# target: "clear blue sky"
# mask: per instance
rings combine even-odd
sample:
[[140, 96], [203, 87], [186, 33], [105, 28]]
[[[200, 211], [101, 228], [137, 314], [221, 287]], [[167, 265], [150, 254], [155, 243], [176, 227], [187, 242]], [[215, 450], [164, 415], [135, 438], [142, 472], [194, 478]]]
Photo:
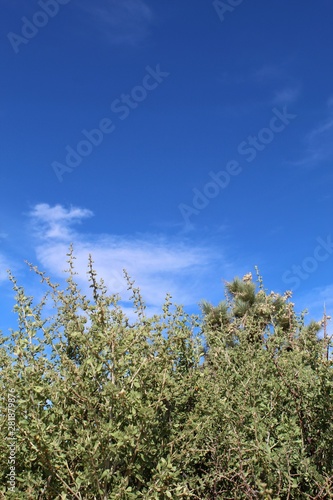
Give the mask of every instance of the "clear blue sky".
[[[276, 2], [239, 0], [182, 2], [169, 0], [3, 0], [1, 20], [1, 154], [0, 285], [5, 308], [11, 308], [13, 301], [4, 270], [9, 267], [33, 294], [39, 289], [25, 268], [24, 259], [30, 260], [59, 280], [68, 246], [73, 241], [83, 285], [87, 254], [92, 252], [97, 267], [113, 290], [126, 293], [119, 277], [124, 266], [137, 281], [151, 310], [156, 310], [168, 291], [191, 312], [202, 297], [216, 303], [223, 298], [223, 281], [259, 268], [267, 288], [276, 291], [293, 290], [297, 310], [306, 307], [319, 319], [324, 301], [333, 313], [332, 172], [333, 146], [333, 68], [332, 1], [308, 2], [283, 0]], [[9, 322], [4, 311], [2, 324]]]

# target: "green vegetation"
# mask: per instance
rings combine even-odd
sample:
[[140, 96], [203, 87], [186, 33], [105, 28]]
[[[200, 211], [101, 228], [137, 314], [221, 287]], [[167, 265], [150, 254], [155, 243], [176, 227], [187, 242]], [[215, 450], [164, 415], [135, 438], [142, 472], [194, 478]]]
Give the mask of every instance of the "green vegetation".
[[[44, 499], [244, 499], [318, 499], [333, 498], [333, 374], [329, 351], [329, 339], [317, 336], [321, 326], [313, 322], [305, 326], [303, 317], [296, 314], [288, 291], [283, 295], [265, 292], [260, 276], [255, 284], [250, 274], [226, 285], [226, 300], [216, 307], [202, 303], [203, 317], [188, 316], [181, 307], [172, 305], [168, 295], [159, 317], [148, 318], [139, 291], [127, 277], [138, 319], [132, 325], [119, 305], [119, 297], [108, 294], [103, 282], [98, 279], [90, 260], [88, 273], [92, 294], [92, 300], [82, 295], [75, 281], [74, 256], [70, 251], [67, 287], [64, 291], [34, 267], [48, 291], [37, 306], [11, 276], [16, 295], [17, 329], [7, 337], [0, 337], [1, 410], [0, 415], [0, 498], [29, 500]], [[8, 394], [15, 407], [15, 491], [9, 489]], [[54, 304], [54, 315], [45, 312], [51, 298]]]

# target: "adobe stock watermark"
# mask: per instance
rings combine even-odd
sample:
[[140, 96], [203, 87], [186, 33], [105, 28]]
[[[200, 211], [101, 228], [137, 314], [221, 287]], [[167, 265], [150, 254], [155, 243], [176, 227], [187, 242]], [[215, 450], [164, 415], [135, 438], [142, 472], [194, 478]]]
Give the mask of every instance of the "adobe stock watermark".
[[[109, 135], [115, 131], [116, 127], [113, 119], [106, 117], [100, 120], [96, 128], [90, 130], [84, 129], [81, 132], [83, 138], [73, 147], [69, 145], [66, 146], [66, 155], [63, 162], [53, 161], [51, 165], [59, 181], [62, 182], [64, 173], [70, 173], [82, 163], [83, 159], [91, 155], [94, 149], [102, 144], [105, 135]], [[129, 94], [123, 94], [118, 98], [114, 99], [111, 104], [110, 109], [119, 120], [123, 121], [146, 99], [149, 93], [157, 88], [170, 74], [170, 73], [161, 70], [159, 63], [154, 70], [150, 65], [146, 67], [146, 73], [140, 85], [133, 87]]]
[[[191, 217], [196, 216], [209, 205], [210, 201], [218, 196], [230, 183], [232, 178], [240, 174], [243, 170], [240, 161], [233, 159], [226, 163], [225, 169], [217, 172], [211, 171], [209, 173], [210, 180], [201, 189], [195, 188], [192, 191], [194, 195], [192, 199], [192, 204], [190, 205], [183, 203], [179, 204], [178, 207], [185, 223], [185, 229], [190, 229], [192, 225], [190, 221]], [[297, 115], [288, 113], [286, 105], [280, 110], [274, 107], [272, 111], [273, 114], [267, 127], [263, 127], [256, 135], [250, 135], [238, 145], [237, 151], [240, 156], [244, 156], [247, 163], [253, 162], [259, 152], [261, 152], [274, 140], [275, 136], [283, 131]]]
[[333, 253], [333, 242], [330, 234], [325, 240], [319, 236], [316, 240], [318, 244], [315, 248], [312, 256], [305, 257], [301, 263], [297, 265], [294, 264], [291, 268], [283, 273], [282, 278], [284, 283], [292, 286], [293, 292], [300, 286], [301, 282], [308, 279], [310, 275], [314, 273], [318, 268], [320, 263], [325, 262]]
[[6, 477], [7, 477], [8, 491], [15, 492], [16, 484], [16, 423], [15, 419], [16, 407], [16, 402], [15, 389], [9, 389], [7, 400], [7, 422], [8, 434], [6, 438], [7, 439], [8, 453], [8, 458], [7, 462], [9, 467], [9, 472]]
[[33, 15], [31, 19], [29, 19], [25, 16], [21, 18], [22, 24], [21, 33], [8, 32], [7, 37], [15, 53], [18, 54], [21, 44], [25, 45], [38, 34], [40, 29], [45, 27], [48, 23], [50, 19], [55, 17], [58, 13], [60, 9], [60, 5], [67, 5], [72, 0], [40, 0], [37, 2], [41, 10], [36, 11]]
[[225, 15], [226, 13], [230, 13], [234, 11], [236, 7], [243, 3], [244, 0], [228, 0], [224, 1], [220, 0], [214, 0], [213, 2], [213, 6], [221, 21], [222, 23], [225, 19]]

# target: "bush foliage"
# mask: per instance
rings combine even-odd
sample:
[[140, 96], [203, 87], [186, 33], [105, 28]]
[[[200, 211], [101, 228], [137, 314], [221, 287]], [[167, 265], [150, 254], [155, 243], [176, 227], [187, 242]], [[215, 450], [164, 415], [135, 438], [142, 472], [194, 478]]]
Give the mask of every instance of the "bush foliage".
[[[317, 336], [321, 326], [314, 322], [305, 326], [303, 315], [296, 315], [289, 291], [282, 295], [265, 292], [260, 276], [255, 284], [250, 274], [226, 284], [226, 299], [216, 307], [202, 303], [202, 316], [190, 316], [167, 296], [160, 315], [148, 317], [139, 291], [126, 275], [137, 319], [131, 323], [124, 313], [118, 296], [109, 294], [103, 282], [98, 280], [91, 260], [88, 272], [92, 295], [90, 299], [81, 293], [75, 280], [74, 257], [71, 250], [66, 289], [62, 290], [43, 273], [33, 267], [46, 287], [46, 294], [37, 306], [11, 275], [16, 297], [17, 328], [6, 337], [0, 337], [0, 369], [2, 400], [0, 415], [0, 497], [17, 500], [56, 499], [241, 499], [318, 499], [333, 498], [333, 390], [332, 363], [329, 353], [329, 339]], [[14, 491], [9, 489], [8, 414], [7, 394], [15, 394], [16, 451], [15, 460], [16, 483]], [[50, 315], [49, 299], [55, 304]]]

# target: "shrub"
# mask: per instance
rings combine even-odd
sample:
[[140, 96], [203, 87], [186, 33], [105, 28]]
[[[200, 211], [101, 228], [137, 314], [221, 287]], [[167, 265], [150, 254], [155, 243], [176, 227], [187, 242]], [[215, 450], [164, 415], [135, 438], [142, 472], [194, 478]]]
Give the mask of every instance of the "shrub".
[[[37, 269], [33, 268], [47, 287], [47, 293], [37, 306], [12, 276], [19, 327], [1, 340], [0, 354], [2, 403], [0, 418], [0, 495], [9, 499], [176, 499], [307, 498], [317, 499], [332, 498], [333, 432], [331, 417], [333, 407], [332, 362], [328, 357], [329, 341], [318, 339], [319, 326], [313, 322], [305, 326], [303, 317], [296, 314], [288, 291], [284, 296], [265, 293], [260, 277], [258, 288], [250, 276], [227, 283], [227, 300], [216, 308], [204, 302], [202, 318], [187, 315], [181, 306], [173, 306], [168, 295], [160, 315], [148, 318], [139, 290], [126, 274], [137, 319], [132, 324], [122, 310], [119, 297], [108, 294], [103, 282], [98, 280], [90, 259], [88, 272], [92, 296], [91, 300], [81, 293], [75, 281], [74, 256], [70, 250], [67, 288], [63, 290]], [[15, 491], [10, 490], [8, 480], [10, 470], [8, 444], [8, 394], [15, 394]], [[54, 315], [44, 313], [50, 299], [54, 302]]]

